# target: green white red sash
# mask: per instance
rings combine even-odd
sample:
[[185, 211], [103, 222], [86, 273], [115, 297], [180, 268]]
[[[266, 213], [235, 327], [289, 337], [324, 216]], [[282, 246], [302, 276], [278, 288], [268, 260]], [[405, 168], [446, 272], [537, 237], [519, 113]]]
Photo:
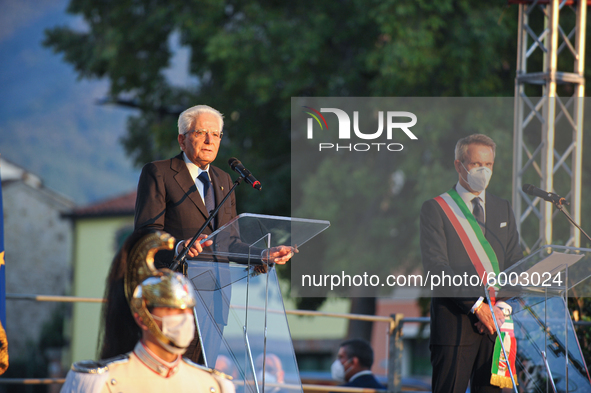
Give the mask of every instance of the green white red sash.
[[[469, 257], [479, 276], [486, 282], [488, 274], [497, 276], [500, 272], [498, 261], [495, 253], [490, 244], [485, 237], [479, 225], [471, 211], [454, 188], [435, 198], [456, 231]], [[512, 386], [509, 370], [505, 359], [503, 355], [499, 337], [497, 337], [493, 354], [493, 361], [491, 373], [491, 384], [503, 388]], [[505, 321], [501, 328], [501, 336], [514, 376], [516, 375], [515, 368], [516, 342], [513, 329], [513, 321], [511, 316], [505, 316]], [[489, 287], [489, 294], [491, 299], [495, 304], [495, 288]]]
[[516, 341], [514, 333], [514, 324], [511, 316], [505, 316], [505, 321], [501, 328], [501, 337], [507, 354], [509, 358], [509, 362], [506, 360], [500, 344], [499, 337], [496, 339], [494, 348], [491, 375], [491, 384], [503, 388], [509, 388], [513, 387], [508, 366], [510, 364], [517, 385], [517, 379], [515, 371], [516, 345]]

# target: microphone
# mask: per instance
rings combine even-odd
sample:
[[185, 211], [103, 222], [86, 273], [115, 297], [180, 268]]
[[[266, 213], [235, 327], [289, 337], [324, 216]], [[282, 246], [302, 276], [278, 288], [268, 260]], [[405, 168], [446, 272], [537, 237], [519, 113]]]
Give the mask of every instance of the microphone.
[[253, 176], [249, 170], [245, 168], [241, 162], [236, 158], [233, 157], [228, 160], [228, 164], [230, 165], [231, 169], [235, 171], [242, 177], [257, 190], [261, 190], [262, 187], [260, 182]]
[[530, 184], [524, 184], [522, 187], [523, 192], [530, 195], [538, 197], [546, 201], [562, 205], [564, 204], [569, 205], [565, 198], [561, 197], [554, 193], [547, 192], [534, 186]]

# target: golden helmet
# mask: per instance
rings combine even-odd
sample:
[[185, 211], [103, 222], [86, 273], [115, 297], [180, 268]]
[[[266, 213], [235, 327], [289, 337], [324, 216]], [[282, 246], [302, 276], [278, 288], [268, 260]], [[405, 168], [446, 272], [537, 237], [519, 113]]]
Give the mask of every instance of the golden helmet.
[[168, 269], [161, 269], [153, 276], [149, 277], [137, 286], [130, 301], [130, 306], [132, 313], [137, 313], [149, 330], [156, 338], [160, 342], [167, 345], [176, 346], [170, 339], [165, 336], [154, 320], [148, 308], [159, 307], [164, 307], [182, 309], [193, 308], [195, 305], [194, 289], [190, 283], [182, 274], [174, 272]]

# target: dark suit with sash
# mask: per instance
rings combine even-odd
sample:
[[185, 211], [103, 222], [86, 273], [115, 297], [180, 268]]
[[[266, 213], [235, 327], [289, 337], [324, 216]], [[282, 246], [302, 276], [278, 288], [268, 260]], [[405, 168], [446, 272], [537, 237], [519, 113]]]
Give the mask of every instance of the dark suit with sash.
[[[484, 295], [482, 287], [476, 291], [456, 286], [451, 292], [445, 292], [447, 297], [433, 297], [431, 305], [431, 334], [430, 341], [433, 370], [433, 392], [466, 392], [468, 379], [472, 378], [472, 392], [501, 391], [490, 385], [491, 366], [495, 335], [480, 334], [474, 325], [479, 320], [470, 312], [479, 295]], [[431, 198], [422, 205], [420, 219], [420, 239], [422, 260], [425, 271], [433, 275], [478, 275], [457, 233], [441, 207], [435, 200]], [[500, 271], [504, 270], [523, 257], [519, 242], [519, 236], [516, 229], [515, 219], [509, 202], [487, 192], [485, 197], [486, 237], [498, 259]]]

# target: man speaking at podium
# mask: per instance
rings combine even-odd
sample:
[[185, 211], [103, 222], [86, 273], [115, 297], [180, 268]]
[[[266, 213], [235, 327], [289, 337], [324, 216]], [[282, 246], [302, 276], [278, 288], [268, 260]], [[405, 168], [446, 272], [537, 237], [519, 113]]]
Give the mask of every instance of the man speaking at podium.
[[[454, 276], [466, 274], [483, 276], [480, 272], [489, 270], [492, 265], [496, 273], [504, 270], [523, 257], [513, 213], [508, 201], [499, 198], [485, 191], [492, 174], [496, 147], [494, 140], [484, 135], [476, 134], [460, 139], [456, 145], [454, 166], [458, 174], [458, 183], [447, 192], [423, 204], [420, 217], [420, 239], [422, 259], [425, 273]], [[464, 287], [453, 292], [443, 290], [441, 297], [433, 296], [431, 304], [431, 335], [430, 339], [431, 359], [433, 369], [432, 388], [433, 393], [450, 392], [464, 393], [470, 380], [471, 392], [500, 392], [501, 388], [491, 384], [491, 375], [498, 373], [499, 362], [492, 362], [496, 336], [493, 318], [497, 319], [499, 326], [506, 320], [502, 309], [495, 305], [493, 316], [483, 297], [474, 296], [475, 288]], [[469, 248], [492, 251], [481, 260], [468, 253]], [[462, 291], [469, 291], [469, 295], [462, 297]], [[498, 380], [496, 375], [492, 381], [497, 386]], [[502, 386], [508, 386], [505, 378]]]
[[[178, 142], [182, 153], [170, 159], [148, 163], [143, 168], [139, 179], [135, 211], [135, 229], [149, 227], [165, 231], [180, 240], [176, 248], [177, 254], [187, 244], [209, 217], [209, 212], [214, 210], [230, 190], [233, 183], [228, 173], [210, 164], [216, 159], [223, 134], [223, 116], [218, 110], [206, 105], [197, 105], [186, 110], [180, 114], [178, 121]], [[211, 234], [215, 229], [224, 225], [237, 215], [235, 195], [233, 194], [219, 211], [217, 216], [202, 233]], [[287, 262], [293, 254], [289, 247], [281, 247], [274, 250], [272, 262], [281, 264]], [[171, 252], [165, 255], [158, 255], [157, 267], [168, 267], [174, 257]], [[203, 250], [197, 241], [188, 253], [189, 258], [195, 256]]]
[[[178, 142], [182, 153], [170, 159], [148, 163], [143, 167], [138, 184], [134, 224], [136, 229], [147, 227], [165, 231], [179, 240], [174, 251], [160, 251], [155, 258], [156, 268], [169, 267], [173, 259], [196, 234], [209, 217], [210, 212], [216, 208], [234, 185], [229, 174], [211, 164], [216, 158], [223, 135], [223, 116], [218, 110], [206, 105], [196, 105], [181, 113], [178, 120]], [[235, 194], [232, 194], [201, 235], [208, 235], [237, 216]], [[280, 246], [270, 249], [268, 257], [266, 249], [261, 256], [263, 260], [281, 264], [286, 263], [294, 253], [291, 247]], [[189, 260], [203, 251], [199, 242], [195, 242], [187, 254]], [[195, 342], [187, 352], [187, 356], [194, 361], [198, 361], [198, 349]]]

